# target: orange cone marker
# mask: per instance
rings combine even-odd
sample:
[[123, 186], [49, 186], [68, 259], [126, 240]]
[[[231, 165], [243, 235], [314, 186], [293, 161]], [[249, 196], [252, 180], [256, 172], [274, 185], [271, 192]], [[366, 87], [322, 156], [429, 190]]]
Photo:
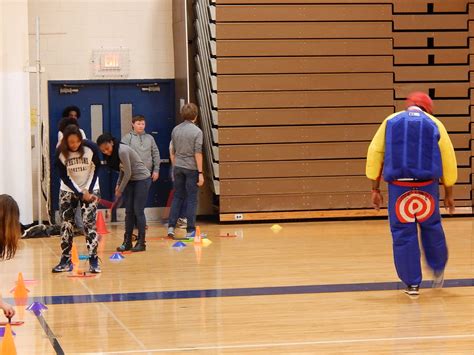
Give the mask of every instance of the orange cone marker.
[[104, 217], [102, 211], [99, 211], [97, 214], [96, 229], [97, 233], [101, 235], [108, 234], [109, 232], [107, 229]]
[[197, 225], [195, 233], [194, 242], [196, 244], [201, 244], [202, 241], [200, 227], [198, 226]]
[[14, 294], [14, 298], [27, 298], [29, 290], [26, 288], [23, 277], [22, 273], [20, 272], [18, 275], [17, 285], [14, 289], [13, 294]]
[[15, 355], [17, 354], [12, 332], [10, 324], [7, 324], [5, 330], [4, 338], [3, 339], [0, 353], [3, 355]]

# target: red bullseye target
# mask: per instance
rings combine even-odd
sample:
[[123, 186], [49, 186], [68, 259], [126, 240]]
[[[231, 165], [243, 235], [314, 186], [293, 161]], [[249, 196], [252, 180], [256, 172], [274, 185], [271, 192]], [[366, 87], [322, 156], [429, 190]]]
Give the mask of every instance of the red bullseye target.
[[398, 218], [400, 222], [405, 223], [411, 223], [416, 221], [423, 222], [430, 218], [434, 212], [435, 207], [435, 203], [434, 199], [430, 194], [423, 191], [413, 190], [405, 193], [398, 198], [396, 204], [396, 213]]

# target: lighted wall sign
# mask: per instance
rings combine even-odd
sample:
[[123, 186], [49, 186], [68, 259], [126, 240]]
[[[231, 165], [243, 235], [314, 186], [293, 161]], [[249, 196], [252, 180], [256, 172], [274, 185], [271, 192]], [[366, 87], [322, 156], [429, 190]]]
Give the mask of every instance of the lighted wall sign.
[[123, 78], [128, 77], [129, 73], [130, 60], [129, 59], [129, 50], [125, 48], [111, 49], [101, 48], [103, 49], [94, 50], [92, 54], [92, 74], [94, 78]]

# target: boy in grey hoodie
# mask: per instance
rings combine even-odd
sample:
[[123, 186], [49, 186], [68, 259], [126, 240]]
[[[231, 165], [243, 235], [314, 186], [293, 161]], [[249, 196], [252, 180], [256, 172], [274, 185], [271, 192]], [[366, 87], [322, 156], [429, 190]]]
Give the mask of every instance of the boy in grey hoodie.
[[137, 115], [132, 118], [132, 131], [122, 137], [121, 142], [129, 146], [135, 151], [136, 151], [150, 172], [153, 183], [159, 179], [160, 160], [160, 153], [153, 136], [145, 132], [145, 117], [141, 115]]

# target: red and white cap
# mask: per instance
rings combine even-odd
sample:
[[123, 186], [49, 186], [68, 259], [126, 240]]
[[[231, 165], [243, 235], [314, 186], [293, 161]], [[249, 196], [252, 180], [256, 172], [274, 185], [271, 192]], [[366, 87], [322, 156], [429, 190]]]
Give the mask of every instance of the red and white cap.
[[405, 106], [407, 108], [411, 106], [416, 106], [420, 108], [424, 111], [430, 114], [434, 113], [433, 112], [433, 102], [432, 100], [426, 93], [422, 92], [412, 92], [407, 97]]

